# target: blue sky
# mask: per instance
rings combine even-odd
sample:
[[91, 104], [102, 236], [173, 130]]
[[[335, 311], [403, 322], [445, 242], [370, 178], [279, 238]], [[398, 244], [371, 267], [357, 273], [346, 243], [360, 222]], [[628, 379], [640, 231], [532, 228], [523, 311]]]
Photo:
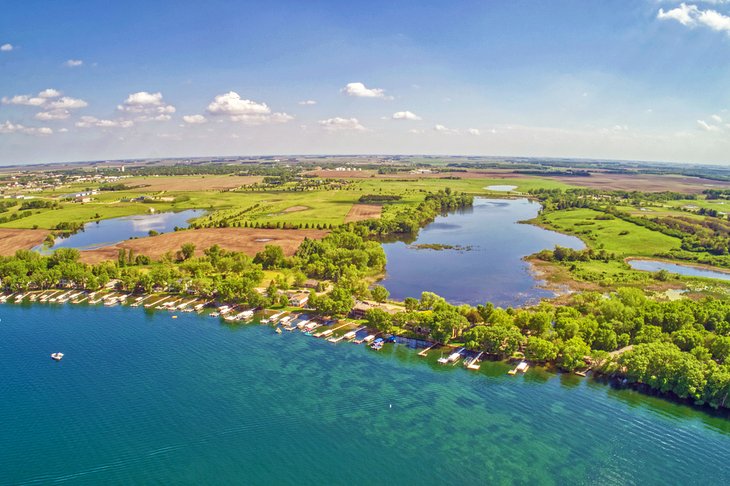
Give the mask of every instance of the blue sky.
[[382, 1], [359, 2], [323, 1], [291, 2], [195, 1], [57, 2], [25, 0], [4, 6], [0, 25], [0, 164], [190, 155], [321, 153], [411, 153], [552, 156], [730, 163], [730, 0], [687, 2], [657, 1]]

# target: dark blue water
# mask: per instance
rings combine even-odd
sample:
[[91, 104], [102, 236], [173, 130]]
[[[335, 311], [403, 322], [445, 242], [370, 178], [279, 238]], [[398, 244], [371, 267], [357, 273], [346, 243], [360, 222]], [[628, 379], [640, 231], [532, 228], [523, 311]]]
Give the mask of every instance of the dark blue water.
[[656, 272], [662, 270], [681, 275], [688, 276], [710, 278], [725, 280], [730, 280], [730, 273], [715, 271], [689, 265], [674, 264], [667, 262], [651, 260], [633, 259], [627, 261], [631, 267], [637, 270]]
[[175, 227], [186, 228], [189, 221], [204, 214], [204, 210], [186, 210], [178, 212], [168, 212], [144, 215], [139, 215], [108, 219], [84, 225], [84, 230], [65, 238], [58, 238], [50, 250], [61, 248], [76, 248], [82, 250], [87, 250], [115, 244], [133, 237], [147, 237], [152, 230], [160, 233], [173, 231]]
[[[730, 422], [693, 409], [626, 390], [617, 390], [573, 376], [556, 376], [536, 369], [516, 378], [506, 375], [507, 365], [485, 363], [479, 373], [434, 363], [439, 353], [423, 359], [407, 347], [389, 345], [380, 353], [353, 344], [334, 344], [295, 333], [277, 335], [267, 326], [224, 326], [217, 320], [184, 313], [173, 321], [168, 313], [147, 314], [142, 309], [7, 305], [0, 308], [0, 484], [383, 484], [729, 484]], [[58, 350], [66, 354], [61, 362], [53, 362], [48, 355]]]
[[[386, 277], [381, 283], [390, 291], [391, 297], [400, 300], [409, 297], [419, 297], [422, 291], [432, 291], [453, 303], [482, 304], [488, 301], [500, 306], [519, 306], [553, 296], [553, 292], [540, 288], [540, 282], [531, 272], [528, 263], [522, 261], [524, 257], [544, 249], [551, 249], [556, 245], [578, 249], [584, 248], [584, 244], [577, 238], [519, 222], [536, 217], [540, 208], [539, 204], [525, 199], [496, 199], [476, 198], [473, 208], [439, 217], [421, 231], [415, 243], [410, 245], [402, 242], [384, 244], [387, 260]], [[444, 244], [471, 249], [459, 250], [441, 250], [415, 249], [413, 245], [429, 243]]]

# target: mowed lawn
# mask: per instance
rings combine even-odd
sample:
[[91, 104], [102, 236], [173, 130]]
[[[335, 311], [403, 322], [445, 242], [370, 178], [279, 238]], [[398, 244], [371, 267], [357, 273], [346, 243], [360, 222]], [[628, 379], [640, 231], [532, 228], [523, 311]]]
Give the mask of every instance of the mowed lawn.
[[554, 212], [541, 216], [540, 220], [558, 231], [575, 235], [581, 238], [586, 244], [595, 249], [603, 249], [626, 256], [651, 256], [657, 253], [680, 248], [681, 240], [616, 218], [608, 220], [597, 220], [596, 217], [603, 215], [603, 213], [588, 209], [568, 209]]

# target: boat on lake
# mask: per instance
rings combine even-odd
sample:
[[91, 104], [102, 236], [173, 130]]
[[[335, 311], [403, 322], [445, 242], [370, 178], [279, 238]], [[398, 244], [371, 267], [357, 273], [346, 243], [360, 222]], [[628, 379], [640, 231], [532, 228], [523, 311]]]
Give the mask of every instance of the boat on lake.
[[59, 352], [57, 352], [51, 354], [51, 358], [56, 361], [60, 361], [63, 358], [64, 354]]

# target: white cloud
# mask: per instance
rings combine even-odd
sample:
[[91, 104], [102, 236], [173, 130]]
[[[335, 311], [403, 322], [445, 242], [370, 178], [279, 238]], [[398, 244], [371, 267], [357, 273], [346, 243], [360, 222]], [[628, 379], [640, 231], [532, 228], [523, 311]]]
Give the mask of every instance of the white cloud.
[[37, 113], [34, 117], [35, 119], [45, 121], [54, 121], [67, 119], [70, 115], [70, 111], [63, 109], [55, 109], [57, 110], [44, 111]]
[[317, 103], [317, 101], [313, 100], [303, 100], [298, 102], [299, 105], [308, 106], [316, 105]]
[[5, 43], [0, 46], [0, 51], [5, 52], [13, 51], [14, 47], [13, 45], [9, 43]]
[[27, 127], [20, 124], [14, 124], [10, 121], [6, 121], [0, 125], [0, 134], [5, 134], [20, 133], [30, 135], [50, 135], [54, 132], [51, 128], [45, 127]]
[[199, 114], [194, 114], [196, 115], [185, 115], [182, 117], [184, 122], [190, 124], [203, 124], [207, 122], [207, 120], [204, 116]]
[[38, 93], [38, 97], [45, 98], [55, 98], [61, 96], [61, 92], [55, 89], [49, 88], [46, 89]]
[[411, 129], [407, 131], [412, 134], [422, 134], [426, 132], [422, 129]]
[[711, 9], [703, 10], [694, 5], [688, 5], [682, 2], [679, 7], [669, 10], [660, 9], [657, 15], [657, 19], [664, 20], [674, 20], [685, 26], [691, 27], [702, 26], [710, 28], [711, 30], [730, 33], [730, 17]]
[[699, 128], [705, 131], [712, 132], [720, 132], [721, 128], [715, 125], [712, 125], [703, 120], [697, 120], [697, 124]]
[[474, 128], [470, 128], [466, 131], [471, 135], [477, 136], [481, 135], [481, 133], [479, 129]]
[[87, 102], [81, 99], [64, 96], [56, 100], [49, 102], [43, 105], [53, 109], [77, 109], [86, 107], [88, 104]]
[[714, 113], [711, 117], [715, 122], [720, 123], [724, 120], [718, 115]]
[[172, 105], [165, 103], [161, 92], [151, 93], [144, 91], [134, 93], [130, 94], [122, 104], [117, 106], [118, 110], [123, 112], [137, 115], [134, 120], [139, 122], [156, 121], [166, 121], [171, 119], [171, 114], [176, 112], [176, 108]]
[[83, 60], [70, 59], [64, 62], [65, 67], [73, 68], [74, 67], [79, 67], [83, 65]]
[[239, 94], [231, 90], [230, 92], [216, 96], [212, 102], [208, 105], [207, 112], [214, 116], [227, 116], [233, 121], [253, 124], [272, 123], [284, 123], [292, 120], [295, 118], [283, 112], [273, 113], [267, 104], [241, 98]]
[[347, 130], [360, 131], [364, 131], [365, 129], [356, 118], [348, 118], [337, 117], [318, 121], [319, 125], [323, 127], [324, 129], [332, 131], [342, 131]]
[[119, 120], [101, 119], [91, 116], [82, 116], [80, 121], [76, 122], [75, 126], [81, 128], [91, 128], [95, 127], [104, 128], [128, 128], [133, 126], [134, 122], [130, 120]]
[[62, 92], [48, 87], [36, 96], [28, 95], [16, 95], [10, 98], [4, 96], [1, 100], [3, 104], [14, 105], [20, 105], [38, 107], [45, 110], [36, 114], [35, 118], [41, 120], [59, 120], [67, 118], [70, 114], [68, 110], [83, 108], [89, 105], [87, 102], [81, 99], [64, 96], [60, 97]]
[[449, 134], [457, 133], [457, 130], [448, 128], [446, 126], [439, 124], [438, 124], [434, 126], [434, 130], [440, 133], [444, 133]]
[[123, 105], [124, 108], [119, 108], [125, 110], [130, 110], [136, 107], [159, 106], [163, 104], [161, 92], [151, 93], [144, 91], [129, 94]]
[[392, 119], [397, 120], [404, 120], [415, 121], [422, 120], [422, 118], [413, 113], [409, 111], [400, 111], [398, 112], [397, 112], [392, 115]]
[[16, 105], [36, 106], [40, 106], [44, 104], [47, 100], [44, 98], [39, 97], [35, 97], [31, 95], [16, 95], [11, 98], [5, 97], [1, 100], [3, 104]]
[[390, 96], [385, 95], [385, 91], [383, 89], [375, 88], [367, 88], [362, 82], [353, 82], [347, 84], [343, 89], [342, 87], [341, 92], [349, 96], [367, 98], [394, 99]]

